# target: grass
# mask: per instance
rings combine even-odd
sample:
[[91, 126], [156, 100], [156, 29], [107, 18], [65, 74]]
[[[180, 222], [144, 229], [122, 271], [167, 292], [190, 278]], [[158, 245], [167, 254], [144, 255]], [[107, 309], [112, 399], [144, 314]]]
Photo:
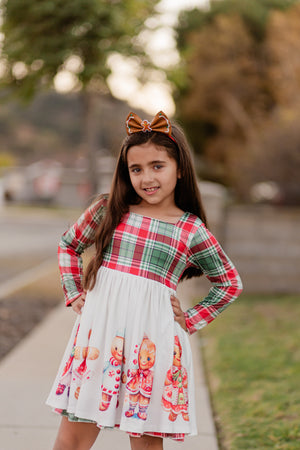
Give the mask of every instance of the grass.
[[200, 333], [203, 343], [205, 364], [218, 431], [221, 449], [235, 450], [274, 449], [295, 450], [300, 448], [300, 328], [299, 324], [300, 312], [299, 296], [243, 296], [214, 322]]

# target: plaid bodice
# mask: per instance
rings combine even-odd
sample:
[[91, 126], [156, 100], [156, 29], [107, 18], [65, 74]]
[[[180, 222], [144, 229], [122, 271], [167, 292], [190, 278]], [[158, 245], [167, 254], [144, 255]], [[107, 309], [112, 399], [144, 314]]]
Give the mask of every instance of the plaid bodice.
[[103, 266], [109, 268], [139, 276], [157, 281], [175, 290], [180, 279], [187, 266], [193, 265], [189, 259], [191, 242], [197, 229], [201, 224], [200, 219], [188, 213], [184, 213], [180, 219], [175, 225], [160, 220], [147, 217], [134, 213], [127, 213], [114, 232], [112, 240], [103, 257]]
[[[114, 232], [112, 240], [104, 253], [102, 266], [121, 272], [124, 272], [158, 282], [175, 290], [180, 279], [186, 268], [193, 267], [201, 269], [212, 285], [208, 295], [196, 305], [185, 312], [188, 331], [192, 333], [210, 322], [231, 303], [238, 297], [242, 289], [242, 284], [239, 276], [233, 264], [214, 237], [198, 217], [186, 211], [175, 225], [167, 222], [133, 213], [126, 213]], [[62, 285], [68, 306], [83, 293], [82, 283], [83, 267], [81, 253], [95, 242], [95, 232], [105, 214], [107, 202], [107, 197], [102, 197], [85, 211], [79, 219], [62, 237], [58, 248], [59, 264]]]

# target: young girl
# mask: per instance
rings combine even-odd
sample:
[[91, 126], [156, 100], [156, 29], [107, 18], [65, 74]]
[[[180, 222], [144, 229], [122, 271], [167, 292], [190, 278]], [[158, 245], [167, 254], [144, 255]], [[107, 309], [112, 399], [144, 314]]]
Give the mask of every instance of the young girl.
[[[127, 136], [122, 145], [109, 196], [102, 195], [62, 237], [59, 247], [59, 260], [62, 282], [67, 306], [71, 305], [78, 317], [47, 403], [63, 416], [54, 449], [90, 449], [100, 429], [117, 427], [130, 435], [131, 448], [135, 450], [147, 448], [162, 450], [164, 436], [183, 442], [185, 435], [196, 435], [194, 386], [191, 351], [188, 335], [208, 324], [240, 294], [242, 287], [237, 271], [214, 237], [206, 228], [206, 220], [198, 189], [190, 152], [185, 138], [178, 126], [172, 125], [164, 112], [159, 112], [150, 124], [133, 113], [129, 114], [126, 121]], [[184, 313], [176, 296], [178, 281], [204, 273], [213, 285], [206, 298]], [[89, 263], [83, 281], [81, 253], [94, 243], [96, 247], [95, 257]]]

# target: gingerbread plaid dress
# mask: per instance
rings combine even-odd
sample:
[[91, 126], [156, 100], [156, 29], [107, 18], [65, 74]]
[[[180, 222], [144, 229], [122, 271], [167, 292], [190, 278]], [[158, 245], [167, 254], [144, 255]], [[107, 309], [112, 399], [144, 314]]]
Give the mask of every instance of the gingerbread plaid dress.
[[[77, 319], [47, 402], [55, 411], [68, 416], [70, 420], [95, 422], [100, 428], [119, 428], [134, 436], [145, 434], [183, 440], [185, 435], [196, 435], [194, 383], [189, 335], [209, 323], [239, 295], [242, 287], [237, 271], [218, 243], [198, 217], [186, 211], [175, 225], [131, 212], [124, 215], [104, 253], [103, 262], [98, 272], [95, 287], [88, 292], [82, 313]], [[82, 264], [81, 255], [86, 248], [93, 244], [96, 229], [105, 213], [107, 198], [102, 196], [95, 204], [91, 206], [63, 236], [59, 246], [59, 262], [63, 287], [67, 306], [81, 294]], [[176, 290], [180, 278], [187, 267], [200, 267], [212, 284], [207, 297], [185, 312], [188, 334], [175, 322], [170, 297]]]

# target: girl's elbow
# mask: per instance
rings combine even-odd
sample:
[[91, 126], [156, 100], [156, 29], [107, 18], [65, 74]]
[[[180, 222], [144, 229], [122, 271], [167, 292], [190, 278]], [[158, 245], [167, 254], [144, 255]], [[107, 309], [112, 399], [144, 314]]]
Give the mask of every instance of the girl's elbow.
[[62, 235], [59, 241], [58, 246], [58, 253], [62, 252], [60, 251], [65, 251], [68, 247], [69, 246], [69, 242], [67, 240], [65, 236], [66, 232], [64, 235]]
[[226, 285], [229, 292], [232, 296], [237, 297], [242, 293], [243, 289], [243, 284], [241, 278], [239, 274], [235, 268], [231, 269], [233, 270], [228, 271], [225, 285]]
[[58, 244], [58, 253], [65, 253], [80, 254], [79, 243], [77, 239], [75, 239], [73, 235], [71, 235], [67, 232], [62, 235], [62, 236]]
[[227, 279], [225, 284], [228, 294], [235, 299], [236, 298], [242, 293], [243, 289], [243, 284], [241, 278], [236, 270], [237, 269], [234, 269], [228, 273]]
[[238, 273], [234, 279], [232, 284], [236, 292], [236, 297], [240, 296], [243, 290], [243, 284], [241, 279]]

